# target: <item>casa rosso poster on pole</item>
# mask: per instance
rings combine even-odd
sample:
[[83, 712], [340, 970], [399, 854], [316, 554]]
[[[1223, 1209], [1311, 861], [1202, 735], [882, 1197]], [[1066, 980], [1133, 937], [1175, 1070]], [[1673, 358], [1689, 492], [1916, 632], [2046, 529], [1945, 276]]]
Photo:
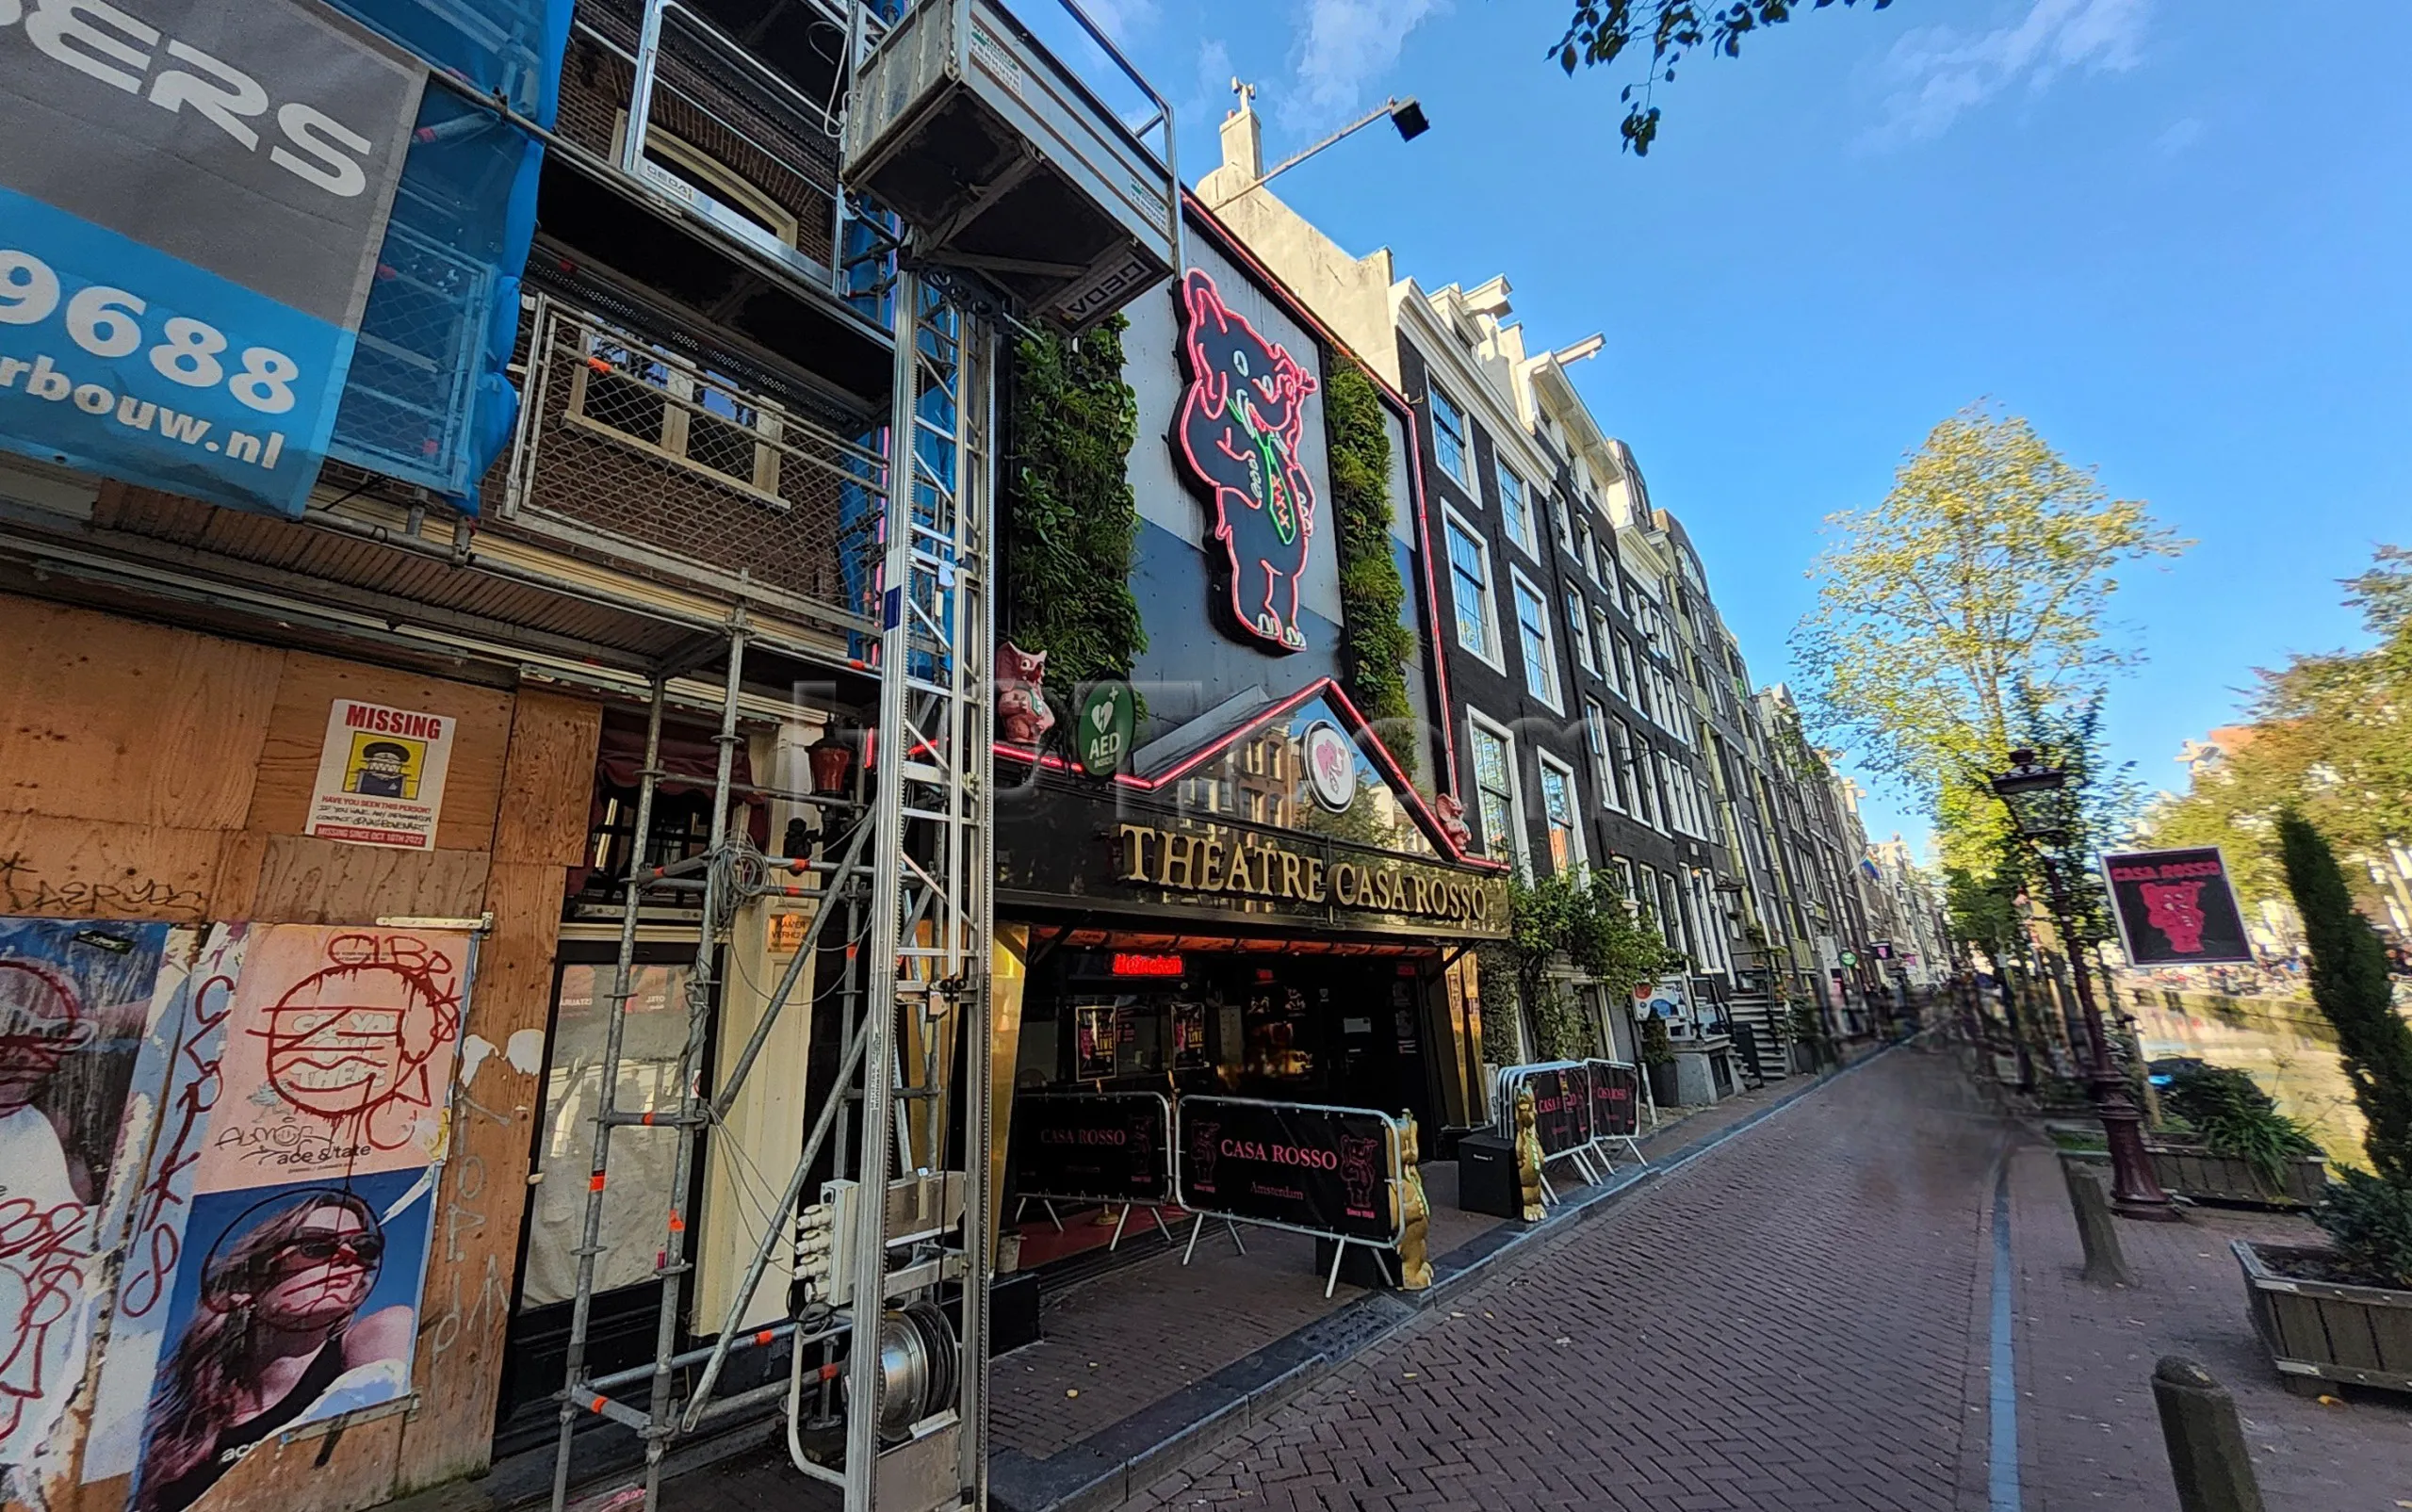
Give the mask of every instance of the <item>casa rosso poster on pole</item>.
[[2104, 854], [2100, 859], [2125, 948], [2131, 963], [2139, 967], [2250, 963], [2254, 959], [2251, 943], [2219, 848], [2207, 847]]

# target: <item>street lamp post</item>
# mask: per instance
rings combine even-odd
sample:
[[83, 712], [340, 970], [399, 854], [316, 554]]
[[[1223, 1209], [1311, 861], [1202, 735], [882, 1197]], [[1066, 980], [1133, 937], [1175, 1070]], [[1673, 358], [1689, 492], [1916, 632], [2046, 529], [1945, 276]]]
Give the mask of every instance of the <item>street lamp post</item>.
[[2143, 1115], [2129, 1095], [2127, 1080], [2112, 1064], [2107, 1031], [2074, 924], [2078, 915], [2058, 851], [2068, 837], [2061, 821], [2059, 794], [2065, 785], [2066, 772], [2039, 762], [2033, 751], [2020, 750], [2011, 753], [2012, 769], [1989, 780], [1992, 790], [2009, 811], [2018, 834], [2035, 856], [2045, 883], [2048, 905], [2072, 976], [2085, 1031], [2088, 1089], [2110, 1154], [2113, 1177], [2112, 1207], [2120, 1215], [2173, 1222], [2181, 1216], [2158, 1182], [2143, 1137]]

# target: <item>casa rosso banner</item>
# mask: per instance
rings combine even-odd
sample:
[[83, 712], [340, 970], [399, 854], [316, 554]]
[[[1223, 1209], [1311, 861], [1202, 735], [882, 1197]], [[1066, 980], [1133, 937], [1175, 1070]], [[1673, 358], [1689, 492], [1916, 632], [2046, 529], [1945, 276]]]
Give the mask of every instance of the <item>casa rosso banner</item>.
[[1393, 1187], [1401, 1175], [1397, 1127], [1388, 1115], [1373, 1111], [1213, 1097], [1183, 1097], [1178, 1107], [1181, 1204], [1195, 1211], [1381, 1245], [1394, 1244], [1402, 1232]]
[[1582, 1148], [1592, 1142], [1589, 1081], [1582, 1067], [1564, 1067], [1531, 1071], [1523, 1080], [1534, 1098], [1537, 1134], [1545, 1157], [1553, 1158]]
[[1016, 1099], [1013, 1137], [1017, 1195], [1026, 1197], [1121, 1204], [1163, 1205], [1171, 1201], [1171, 1107], [1164, 1095], [1152, 1093], [1060, 1094], [1024, 1093]]
[[2250, 939], [2232, 888], [2222, 853], [2215, 846], [2150, 852], [2107, 854], [2100, 857], [2124, 944], [2131, 963], [2139, 967], [2249, 963], [2254, 959]]
[[1639, 1126], [1638, 1075], [1635, 1067], [1618, 1063], [1589, 1061], [1584, 1068], [1589, 1086], [1592, 1132], [1595, 1139], [1621, 1139], [1637, 1135]]

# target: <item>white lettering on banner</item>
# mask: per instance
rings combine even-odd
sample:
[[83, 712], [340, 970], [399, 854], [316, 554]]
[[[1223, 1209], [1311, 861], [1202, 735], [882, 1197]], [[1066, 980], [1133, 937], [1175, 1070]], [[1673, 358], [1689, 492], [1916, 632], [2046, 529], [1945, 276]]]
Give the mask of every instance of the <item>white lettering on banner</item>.
[[[221, 381], [236, 401], [265, 415], [284, 414], [295, 406], [294, 382], [302, 376], [298, 364], [285, 353], [263, 346], [241, 349], [239, 369], [229, 379], [217, 355], [231, 345], [228, 336], [208, 323], [184, 316], [167, 319], [147, 356], [153, 369], [172, 382], [196, 389], [215, 386]], [[94, 356], [112, 359], [127, 356], [141, 347], [146, 335], [137, 317], [148, 309], [147, 301], [127, 291], [96, 285], [83, 288], [67, 301], [63, 323], [68, 338]], [[61, 283], [57, 272], [41, 259], [24, 251], [0, 248], [0, 325], [36, 325], [48, 319], [60, 304]], [[62, 377], [57, 394], [30, 389], [40, 398], [63, 397], [74, 386]], [[52, 359], [40, 355], [38, 365], [48, 366]]]
[[[139, 98], [161, 32], [104, 0], [35, 0], [29, 12], [22, 0], [0, 0], [0, 27], [22, 23], [26, 38], [42, 55], [101, 83]], [[188, 106], [248, 153], [256, 151], [262, 137], [250, 122], [267, 116], [271, 100], [265, 87], [244, 71], [184, 42], [169, 39], [164, 56], [188, 68], [161, 67], [148, 92], [148, 103], [176, 115]], [[362, 158], [372, 154], [374, 142], [311, 105], [288, 101], [273, 114], [285, 143], [269, 148], [270, 162], [338, 199], [358, 197], [367, 187]]]
[[97, 416], [106, 415], [114, 405], [113, 422], [133, 431], [153, 431], [171, 440], [272, 471], [278, 464], [287, 441], [283, 431], [270, 431], [263, 437], [241, 431], [227, 431], [223, 442], [208, 439], [212, 423], [128, 395], [121, 397], [96, 383], [73, 384], [47, 354], [39, 354], [30, 362], [12, 357], [0, 357], [0, 392], [15, 387], [22, 377], [26, 394], [53, 402], [73, 399], [76, 406]]

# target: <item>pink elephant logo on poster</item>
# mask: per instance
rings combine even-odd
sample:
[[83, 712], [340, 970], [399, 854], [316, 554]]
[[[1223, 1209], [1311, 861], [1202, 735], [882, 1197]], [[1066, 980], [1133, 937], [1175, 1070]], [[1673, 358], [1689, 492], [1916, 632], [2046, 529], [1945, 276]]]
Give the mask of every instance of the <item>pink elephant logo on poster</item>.
[[2147, 882], [2140, 885], [2140, 893], [2146, 905], [2148, 922], [2167, 936], [2173, 950], [2179, 953], [2191, 954], [2202, 951], [2202, 935], [2207, 921], [2198, 899], [2205, 883], [2199, 880], [2183, 882]]

